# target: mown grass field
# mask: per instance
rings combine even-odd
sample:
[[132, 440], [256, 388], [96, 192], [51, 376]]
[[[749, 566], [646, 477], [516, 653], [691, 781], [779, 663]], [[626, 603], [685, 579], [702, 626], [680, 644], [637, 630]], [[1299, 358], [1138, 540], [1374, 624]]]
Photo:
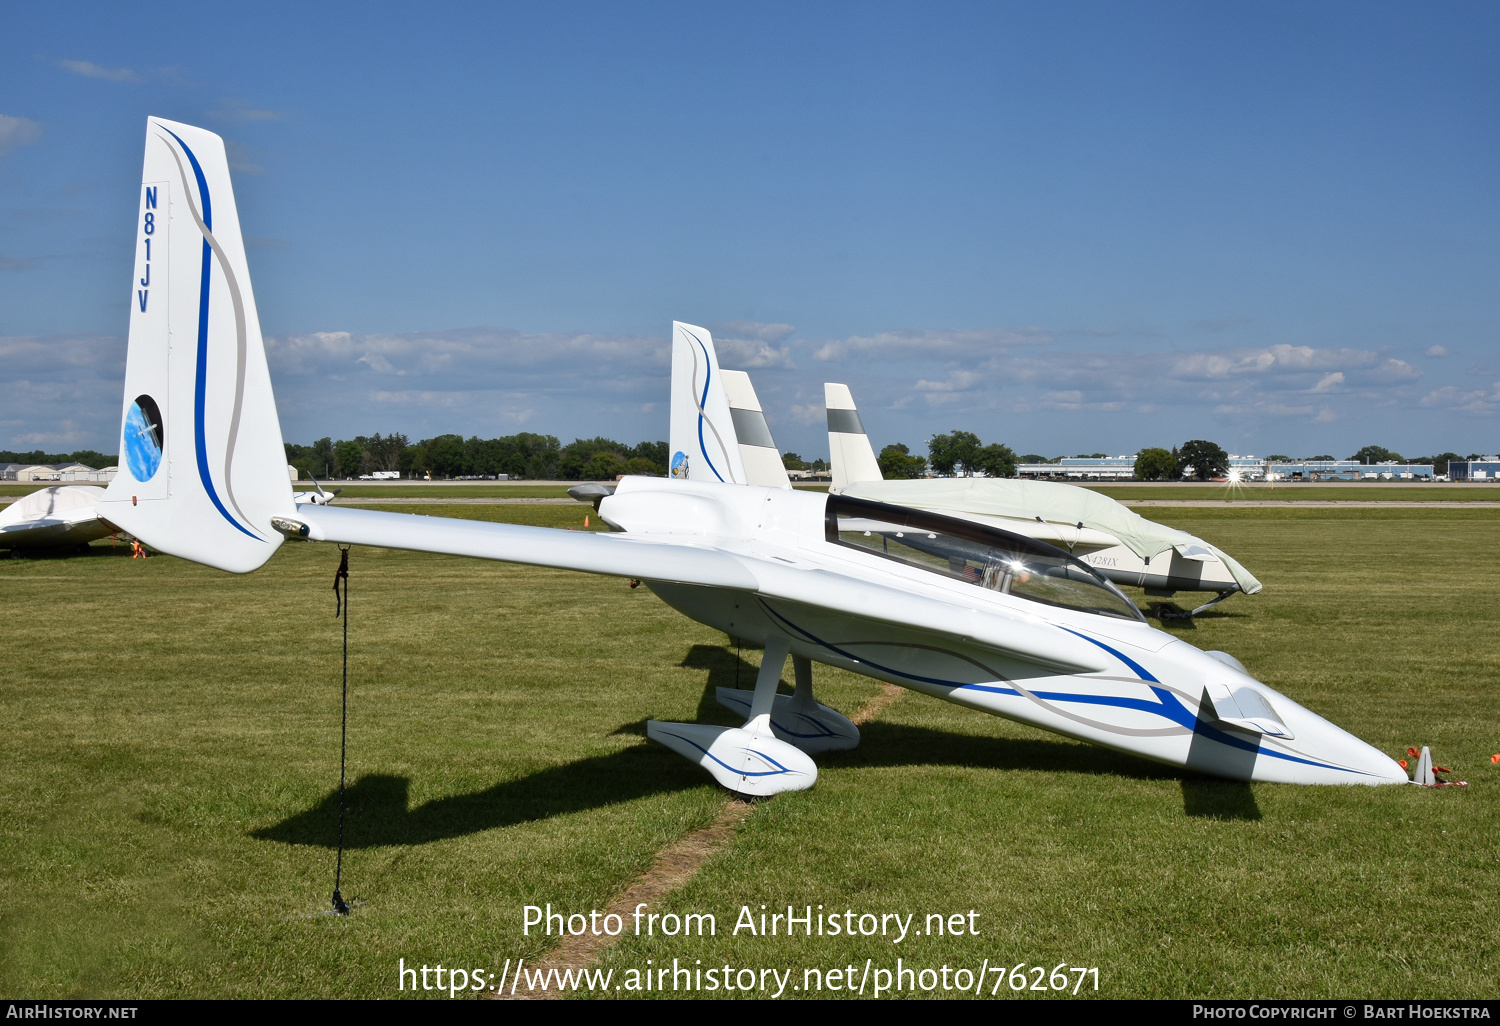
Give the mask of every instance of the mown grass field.
[[[711, 699], [714, 685], [750, 682], [758, 659], [619, 580], [380, 550], [352, 552], [351, 804], [343, 891], [361, 902], [347, 921], [322, 914], [331, 892], [339, 714], [339, 631], [330, 588], [337, 550], [289, 543], [262, 572], [236, 578], [164, 556], [133, 562], [103, 542], [86, 558], [0, 560], [7, 642], [0, 745], [0, 991], [7, 996], [396, 996], [396, 961], [499, 969], [507, 958], [542, 958], [552, 942], [521, 933], [522, 905], [601, 909], [670, 842], [712, 821], [724, 799], [699, 770], [641, 736], [645, 718], [732, 721]], [[1500, 515], [1488, 510], [1157, 510], [1243, 559], [1267, 587], [1173, 632], [1202, 647], [1232, 651], [1265, 681], [1390, 753], [1424, 743], [1470, 787], [1435, 790], [1249, 786], [1199, 779], [907, 693], [866, 728], [858, 751], [821, 757], [817, 787], [762, 803], [695, 881], [655, 910], [716, 913], [715, 938], [628, 938], [604, 957], [618, 971], [664, 960], [785, 968], [879, 965], [1097, 965], [1101, 996], [1495, 996], [1500, 914], [1500, 713], [1500, 586], [1488, 555], [1500, 540]], [[729, 934], [741, 904], [883, 913], [978, 912], [979, 937], [765, 938]], [[578, 508], [472, 505], [420, 511], [582, 528]], [[852, 713], [879, 691], [871, 681], [819, 668], [820, 699]]]
[[[1384, 502], [1500, 502], [1500, 487], [1463, 484], [1414, 485], [1405, 482], [1309, 484], [1276, 483], [1228, 486], [1221, 483], [1178, 483], [1160, 484], [1087, 484], [1081, 485], [1121, 501], [1160, 500], [1218, 501], [1229, 500]], [[566, 498], [570, 482], [424, 482], [406, 481], [384, 484], [365, 484], [334, 481], [322, 483], [329, 492], [337, 489], [341, 498], [365, 500], [384, 498]], [[0, 497], [25, 495], [50, 485], [0, 482]], [[799, 490], [827, 491], [827, 483], [795, 484]], [[295, 486], [301, 491], [313, 487], [304, 481]]]
[[1238, 484], [1182, 482], [1178, 483], [1088, 484], [1083, 486], [1123, 502], [1150, 500], [1207, 501], [1336, 502], [1500, 502], [1500, 487], [1464, 484], [1415, 484], [1404, 482], [1311, 484], [1303, 483]]

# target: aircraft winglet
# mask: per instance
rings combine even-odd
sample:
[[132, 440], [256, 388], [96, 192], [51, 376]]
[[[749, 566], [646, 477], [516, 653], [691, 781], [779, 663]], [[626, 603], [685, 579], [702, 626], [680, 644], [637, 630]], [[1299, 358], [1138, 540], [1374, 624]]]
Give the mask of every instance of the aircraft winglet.
[[749, 375], [743, 371], [723, 370], [721, 374], [741, 457], [746, 473], [746, 484], [769, 487], [791, 488], [790, 481]]
[[825, 383], [825, 406], [827, 410], [832, 482], [831, 491], [840, 492], [850, 484], [867, 481], [882, 481], [883, 477], [870, 442], [863, 426], [851, 392], [846, 384]]

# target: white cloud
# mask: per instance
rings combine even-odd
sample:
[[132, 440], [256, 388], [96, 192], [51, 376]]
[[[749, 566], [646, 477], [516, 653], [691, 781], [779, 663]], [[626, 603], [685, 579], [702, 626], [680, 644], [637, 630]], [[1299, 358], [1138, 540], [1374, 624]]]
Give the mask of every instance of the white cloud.
[[714, 342], [721, 366], [743, 370], [773, 367], [794, 368], [790, 349], [786, 346], [774, 347], [758, 339], [716, 338]]
[[810, 403], [792, 404], [790, 408], [791, 415], [794, 422], [803, 425], [809, 425], [826, 423], [826, 410], [822, 403]]
[[1455, 386], [1448, 386], [1428, 392], [1421, 400], [1421, 406], [1447, 408], [1466, 412], [1484, 414], [1492, 414], [1500, 411], [1500, 382], [1495, 382], [1489, 387], [1462, 388]]
[[42, 136], [41, 124], [27, 118], [0, 114], [0, 156], [19, 147], [39, 142]]
[[1426, 351], [1425, 355], [1429, 357], [1436, 358], [1444, 357], [1450, 354], [1444, 346], [1435, 344]]
[[[946, 339], [920, 362], [906, 353], [903, 362], [875, 359], [861, 362], [862, 377], [883, 379], [884, 408], [895, 409], [897, 395], [920, 396], [927, 406], [962, 407], [984, 420], [1048, 410], [1106, 413], [1149, 407], [1181, 413], [1196, 409], [1204, 415], [1236, 419], [1246, 431], [1259, 419], [1325, 422], [1345, 417], [1346, 408], [1366, 411], [1385, 406], [1413, 406], [1419, 397], [1408, 388], [1422, 373], [1408, 363], [1374, 350], [1285, 345], [1147, 352], [1089, 351], [1058, 346], [976, 345], [971, 338]], [[924, 333], [880, 336], [875, 344], [859, 339], [869, 353], [898, 348]], [[1046, 339], [1046, 333], [1010, 333], [1003, 341]], [[1308, 394], [1328, 397], [1322, 406], [1307, 403]], [[840, 343], [838, 353], [846, 355], [854, 348]]]
[[737, 338], [752, 339], [773, 344], [783, 341], [795, 331], [793, 325], [781, 323], [768, 323], [749, 321], [730, 321], [708, 325], [717, 343], [719, 335]]
[[607, 334], [527, 334], [511, 330], [479, 328], [403, 334], [336, 331], [267, 338], [267, 350], [287, 438], [294, 440], [329, 434], [400, 430], [419, 438], [447, 432], [488, 435], [511, 433], [521, 428], [554, 433], [604, 434], [634, 442], [646, 437], [665, 437], [665, 404], [670, 347], [669, 338]]
[[1039, 396], [1023, 403], [1026, 409], [1073, 411], [1088, 410], [1107, 412], [1115, 412], [1125, 408], [1127, 404], [1122, 401], [1091, 401], [1084, 391], [1075, 389], [1071, 390], [1044, 392]]
[[853, 357], [897, 360], [917, 358], [981, 358], [1016, 347], [1040, 345], [1052, 341], [1050, 336], [1035, 329], [1012, 331], [996, 330], [937, 330], [886, 332], [871, 336], [851, 336], [844, 339], [825, 342], [814, 355], [819, 361], [841, 361]]
[[1404, 361], [1397, 359], [1387, 359], [1372, 370], [1369, 376], [1371, 380], [1387, 383], [1395, 383], [1414, 380], [1421, 376], [1421, 371]]
[[205, 111], [206, 116], [214, 120], [236, 124], [259, 123], [285, 120], [286, 115], [281, 112], [255, 106], [248, 101], [238, 100], [224, 100], [218, 109]]
[[79, 60], [58, 60], [58, 66], [74, 74], [90, 78], [115, 82], [141, 82], [143, 77], [130, 68], [109, 69], [89, 61]]
[[953, 370], [948, 374], [947, 378], [941, 381], [933, 381], [925, 379], [918, 380], [915, 386], [916, 390], [927, 392], [952, 392], [969, 390], [983, 380], [983, 374], [970, 370]]
[[123, 388], [125, 340], [106, 336], [0, 336], [0, 399], [0, 448], [93, 448], [112, 453], [117, 438]]
[[[873, 432], [902, 431], [910, 439], [958, 426], [981, 433], [1046, 430], [1099, 436], [1065, 444], [1101, 447], [1112, 437], [1166, 423], [1223, 423], [1246, 438], [1267, 425], [1294, 432], [1337, 421], [1352, 426], [1392, 423], [1403, 409], [1500, 414], [1500, 383], [1416, 388], [1419, 372], [1409, 364], [1373, 350], [1285, 346], [1129, 352], [1110, 340], [1093, 352], [1049, 343], [1044, 331], [1017, 332], [903, 332], [848, 339], [836, 344], [861, 357], [839, 369], [817, 362], [811, 374], [791, 360], [826, 344], [725, 337], [719, 341], [724, 366], [750, 369], [779, 442], [802, 452], [820, 452], [824, 417], [821, 382], [827, 376], [849, 383]], [[630, 442], [665, 437], [670, 344], [668, 337], [596, 333], [536, 334], [491, 328], [397, 334], [326, 331], [267, 338], [267, 351], [287, 440], [397, 430], [419, 438], [447, 432], [491, 436], [523, 429], [568, 436], [602, 434]], [[124, 351], [122, 338], [70, 337], [0, 338], [0, 448], [14, 448], [24, 436], [75, 438], [74, 447], [109, 448], [117, 434]], [[1028, 439], [1022, 444], [1046, 447], [1045, 439]]]

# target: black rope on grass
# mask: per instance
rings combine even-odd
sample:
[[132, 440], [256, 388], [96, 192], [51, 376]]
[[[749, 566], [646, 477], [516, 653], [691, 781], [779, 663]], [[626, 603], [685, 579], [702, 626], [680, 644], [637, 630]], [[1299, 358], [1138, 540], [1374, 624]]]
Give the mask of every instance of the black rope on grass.
[[335, 885], [332, 896], [332, 908], [335, 913], [342, 916], [349, 915], [350, 908], [340, 892], [346, 786], [347, 724], [348, 670], [348, 546], [340, 546], [341, 560], [332, 586], [336, 597], [336, 617], [342, 617], [343, 623], [342, 712], [340, 774]]

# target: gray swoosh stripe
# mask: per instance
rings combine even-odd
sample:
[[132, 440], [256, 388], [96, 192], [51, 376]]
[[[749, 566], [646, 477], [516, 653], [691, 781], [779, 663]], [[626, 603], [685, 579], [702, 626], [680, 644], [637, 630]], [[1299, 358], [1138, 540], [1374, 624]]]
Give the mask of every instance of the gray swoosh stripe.
[[[712, 420], [708, 417], [704, 408], [701, 404], [696, 383], [698, 368], [698, 352], [696, 348], [690, 347], [694, 361], [691, 396], [701, 419], [706, 422], [721, 450], [725, 464], [725, 471], [728, 476], [729, 483], [740, 483], [735, 481], [727, 449]], [[701, 346], [701, 341], [696, 336], [689, 332], [684, 332]], [[707, 453], [703, 454], [707, 460]]]
[[[1131, 728], [1103, 722], [1074, 713], [1032, 693], [1017, 682], [978, 660], [953, 650], [936, 646], [902, 642], [852, 641], [833, 643], [841, 647], [872, 646], [915, 648], [939, 652], [969, 663], [993, 676], [996, 683], [1002, 682], [1017, 691], [1022, 697], [1052, 713], [1074, 722], [1108, 732], [1126, 736], [1147, 737], [1163, 737], [1189, 734], [1193, 732], [1176, 724], [1162, 728]], [[1126, 678], [1112, 678], [1137, 685], [1140, 681]], [[956, 685], [956, 690], [962, 690], [963, 685]]]
[[230, 293], [235, 317], [237, 342], [235, 392], [223, 471], [225, 492], [234, 508], [246, 525], [254, 529], [250, 519], [238, 505], [233, 490], [231, 472], [242, 412], [247, 356], [246, 322], [241, 294], [236, 277], [221, 246], [201, 217], [181, 160], [171, 142], [159, 136], [165, 142], [177, 165], [190, 211], [196, 224], [213, 251], [226, 278]]

